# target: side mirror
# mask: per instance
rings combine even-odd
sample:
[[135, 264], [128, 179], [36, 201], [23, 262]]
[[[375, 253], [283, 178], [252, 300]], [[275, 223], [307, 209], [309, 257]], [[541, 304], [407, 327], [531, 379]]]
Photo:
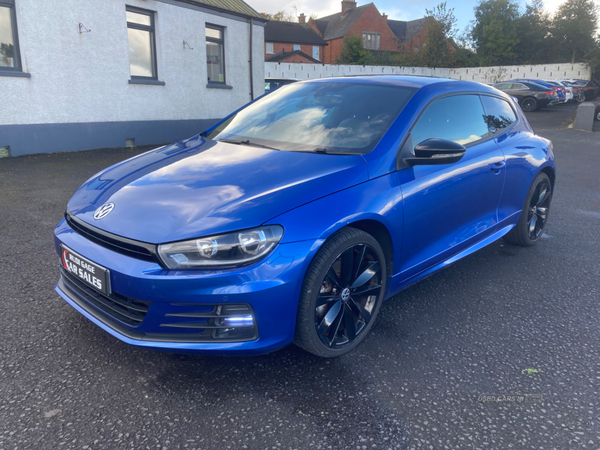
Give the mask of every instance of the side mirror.
[[419, 143], [414, 149], [414, 155], [405, 159], [406, 164], [410, 166], [421, 165], [438, 165], [449, 164], [457, 162], [463, 157], [466, 151], [465, 147], [453, 141], [432, 138]]

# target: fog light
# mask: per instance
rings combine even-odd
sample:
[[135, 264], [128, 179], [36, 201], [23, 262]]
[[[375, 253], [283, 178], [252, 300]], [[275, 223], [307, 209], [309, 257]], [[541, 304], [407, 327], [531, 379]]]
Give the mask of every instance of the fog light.
[[258, 336], [255, 320], [252, 310], [248, 305], [222, 305], [217, 310], [218, 317], [213, 321], [217, 328], [214, 331], [214, 339], [220, 339], [236, 340], [249, 339]]

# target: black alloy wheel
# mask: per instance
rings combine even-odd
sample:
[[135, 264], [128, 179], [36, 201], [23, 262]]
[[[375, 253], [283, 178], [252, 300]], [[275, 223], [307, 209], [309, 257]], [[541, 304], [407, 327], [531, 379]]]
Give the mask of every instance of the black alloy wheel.
[[549, 212], [552, 196], [552, 185], [548, 176], [544, 173], [539, 173], [535, 179], [530, 189], [519, 221], [515, 227], [506, 235], [506, 239], [511, 243], [523, 246], [529, 246], [535, 244], [542, 236]]
[[548, 179], [542, 179], [536, 188], [534, 195], [531, 197], [527, 220], [529, 237], [532, 241], [536, 241], [542, 234], [549, 210], [551, 195], [551, 187]]
[[521, 105], [524, 112], [531, 112], [537, 109], [537, 102], [535, 98], [529, 97], [523, 100]]
[[378, 242], [371, 236], [363, 231], [351, 228], [344, 228], [325, 243], [313, 261], [305, 279], [300, 300], [295, 343], [312, 353], [327, 357], [339, 356], [348, 352], [358, 345], [365, 337], [373, 324], [380, 307], [385, 288], [386, 270], [385, 258]]
[[315, 306], [315, 324], [319, 337], [324, 344], [331, 348], [341, 348], [353, 342], [371, 321], [374, 306], [381, 293], [381, 265], [374, 250], [366, 244], [356, 244], [340, 254], [331, 266], [324, 279]]

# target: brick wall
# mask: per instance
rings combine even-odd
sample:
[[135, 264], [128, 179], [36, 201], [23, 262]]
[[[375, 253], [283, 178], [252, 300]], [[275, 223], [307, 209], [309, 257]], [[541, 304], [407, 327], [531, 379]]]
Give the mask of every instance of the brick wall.
[[379, 12], [374, 4], [371, 4], [349, 31], [348, 35], [358, 34], [362, 37], [362, 31], [381, 32], [380, 45], [380, 50], [385, 51], [398, 51], [397, 41], [396, 37], [387, 24], [387, 21]]
[[[265, 50], [265, 58], [267, 58], [283, 51], [290, 52], [294, 50], [294, 44], [290, 43], [273, 43], [273, 53], [266, 53], [267, 47], [266, 42], [264, 48]], [[313, 55], [313, 45], [300, 44], [300, 50], [304, 53], [312, 57]], [[319, 46], [319, 60], [323, 61], [324, 47], [326, 46]]]
[[424, 40], [426, 36], [429, 23], [423, 27], [412, 40], [404, 44], [403, 50], [407, 52], [415, 52], [419, 51], [422, 46]]
[[340, 38], [328, 41], [329, 46], [325, 47], [324, 52], [323, 63], [328, 64], [333, 64], [337, 61], [341, 54], [343, 46], [343, 38]]

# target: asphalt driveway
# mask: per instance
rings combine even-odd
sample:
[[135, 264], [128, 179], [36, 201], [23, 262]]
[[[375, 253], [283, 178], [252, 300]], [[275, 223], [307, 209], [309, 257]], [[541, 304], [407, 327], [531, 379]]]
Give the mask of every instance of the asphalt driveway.
[[533, 126], [540, 134], [553, 140], [559, 169], [556, 191], [544, 239], [534, 248], [518, 248], [499, 241], [416, 285], [385, 303], [370, 337], [352, 354], [333, 360], [322, 360], [292, 346], [264, 357], [226, 358], [175, 355], [128, 347], [89, 322], [58, 297], [53, 289], [58, 277], [58, 264], [52, 241], [52, 229], [61, 218], [70, 195], [88, 177], [108, 165], [137, 154], [139, 150], [109, 150], [0, 159], [0, 228], [4, 245], [0, 259], [0, 449], [113, 449], [117, 448], [150, 449], [372, 449], [600, 449], [600, 134], [569, 130], [575, 109], [568, 105], [529, 114]]

